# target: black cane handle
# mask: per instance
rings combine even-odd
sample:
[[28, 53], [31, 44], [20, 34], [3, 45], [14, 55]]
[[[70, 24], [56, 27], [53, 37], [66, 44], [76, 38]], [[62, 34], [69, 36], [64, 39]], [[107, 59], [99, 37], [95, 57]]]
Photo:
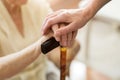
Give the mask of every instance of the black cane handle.
[[41, 44], [41, 50], [43, 54], [47, 54], [47, 53], [60, 45], [58, 41], [56, 41], [54, 37], [52, 37], [50, 38]]

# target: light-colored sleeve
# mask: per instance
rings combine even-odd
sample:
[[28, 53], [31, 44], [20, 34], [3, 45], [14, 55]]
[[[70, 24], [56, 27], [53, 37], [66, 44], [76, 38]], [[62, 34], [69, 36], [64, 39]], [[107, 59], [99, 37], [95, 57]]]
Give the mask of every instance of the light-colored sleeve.
[[52, 10], [49, 5], [47, 1], [45, 0], [30, 0], [29, 4], [32, 6], [30, 6], [32, 11], [34, 11], [34, 17], [37, 24], [41, 26], [43, 22], [48, 14], [48, 13], [52, 12]]
[[4, 40], [5, 42], [5, 35], [4, 37], [5, 34], [3, 30], [1, 29], [1, 25], [0, 28], [0, 58], [3, 54], [2, 44]]

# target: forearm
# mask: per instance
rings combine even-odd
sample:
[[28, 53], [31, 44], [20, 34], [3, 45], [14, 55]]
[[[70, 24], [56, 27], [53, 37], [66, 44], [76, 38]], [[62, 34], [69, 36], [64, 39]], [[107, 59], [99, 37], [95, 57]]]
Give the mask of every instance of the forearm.
[[39, 55], [40, 53], [40, 49], [39, 51], [40, 47], [36, 47], [38, 46], [38, 42], [20, 51], [7, 56], [3, 57], [0, 58], [0, 80], [2, 79], [2, 80], [6, 78], [8, 78], [14, 75], [19, 72], [23, 69], [28, 65], [34, 61]]
[[48, 0], [48, 1], [50, 4], [51, 8], [55, 11], [61, 9], [72, 9], [70, 8], [74, 9], [72, 8], [78, 8], [79, 2], [82, 0]]
[[[112, 0], [89, 0], [85, 7], [86, 13], [88, 13], [91, 15], [88, 17], [92, 18], [102, 7], [110, 1]], [[87, 14], [87, 15], [88, 15], [89, 14]]]

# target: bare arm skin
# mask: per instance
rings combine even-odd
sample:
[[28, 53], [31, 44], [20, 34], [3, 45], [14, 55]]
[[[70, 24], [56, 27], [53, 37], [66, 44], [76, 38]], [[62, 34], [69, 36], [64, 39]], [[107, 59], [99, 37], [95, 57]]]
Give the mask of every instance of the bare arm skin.
[[41, 51], [41, 48], [40, 47], [41, 43], [47, 39], [49, 38], [47, 37], [41, 37], [43, 38], [39, 38], [41, 39], [39, 40], [33, 44], [22, 50], [18, 52], [8, 55], [9, 56], [0, 57], [0, 80], [3, 80], [8, 78], [11, 77], [16, 74], [22, 70], [36, 59], [38, 59], [36, 58], [40, 55]]

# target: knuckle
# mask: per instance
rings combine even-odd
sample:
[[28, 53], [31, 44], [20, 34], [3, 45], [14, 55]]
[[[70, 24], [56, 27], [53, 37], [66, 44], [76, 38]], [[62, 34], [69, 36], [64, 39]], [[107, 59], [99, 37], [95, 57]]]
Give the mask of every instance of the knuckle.
[[65, 17], [68, 17], [69, 13], [67, 12], [63, 12], [61, 15]]
[[69, 13], [67, 10], [63, 9], [61, 11], [61, 15], [63, 16], [67, 16]]
[[48, 19], [47, 22], [49, 24], [51, 24], [53, 21], [53, 19]]
[[62, 35], [61, 32], [58, 31], [57, 30], [55, 35], [57, 36], [61, 36]]
[[48, 21], [49, 17], [47, 17], [46, 16], [45, 21]]

